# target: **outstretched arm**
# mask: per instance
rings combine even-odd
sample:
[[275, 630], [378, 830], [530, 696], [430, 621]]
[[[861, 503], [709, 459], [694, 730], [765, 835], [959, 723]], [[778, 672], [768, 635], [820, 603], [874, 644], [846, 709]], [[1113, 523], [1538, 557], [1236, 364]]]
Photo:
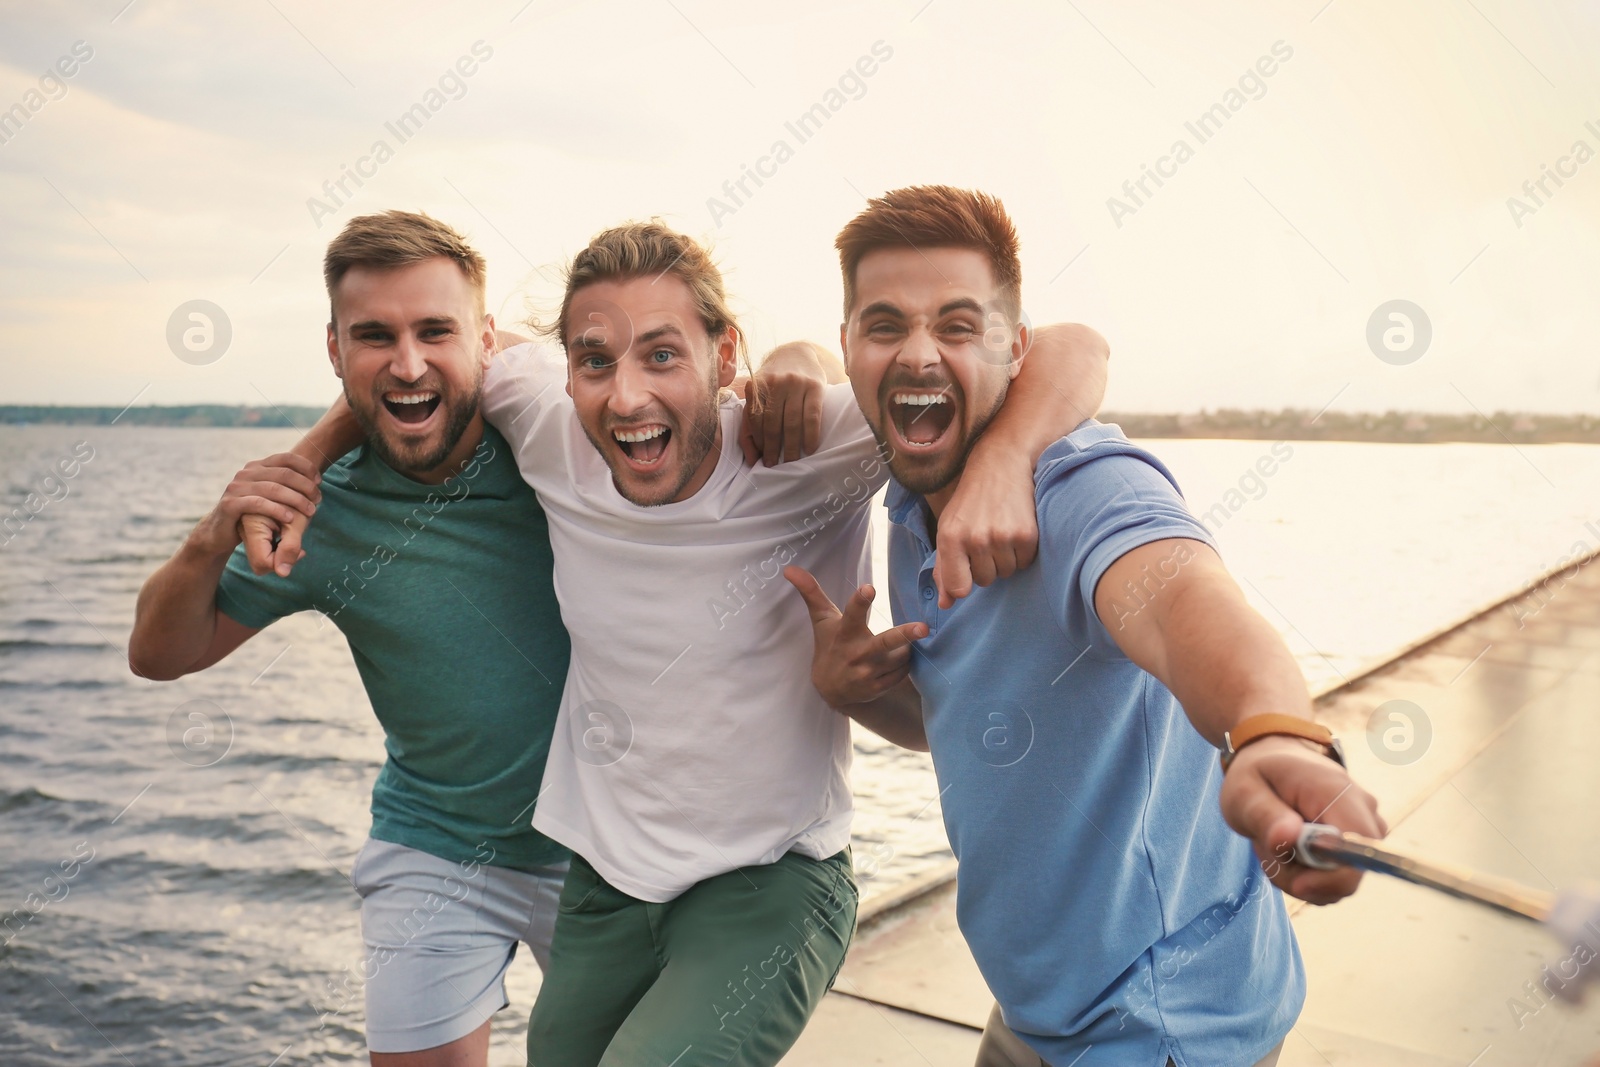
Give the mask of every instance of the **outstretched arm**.
[[288, 525], [295, 517], [308, 518], [320, 496], [320, 475], [315, 466], [300, 456], [281, 454], [248, 464], [235, 476], [216, 507], [195, 527], [178, 551], [147, 580], [139, 594], [128, 652], [129, 664], [135, 674], [157, 680], [170, 680], [215, 664], [257, 632], [218, 612], [215, 601], [217, 587], [228, 560], [239, 540], [238, 524], [246, 513], [270, 515], [274, 521]]
[[1031, 346], [999, 412], [972, 448], [959, 486], [937, 521], [935, 579], [941, 608], [948, 608], [959, 598], [1030, 565], [1036, 555], [1038, 536], [1033, 475], [1038, 459], [1049, 446], [1098, 411], [1106, 389], [1109, 346], [1097, 331], [1079, 324], [1055, 324], [1034, 331]]
[[[1106, 570], [1095, 589], [1095, 612], [1125, 655], [1161, 681], [1180, 702], [1197, 730], [1216, 746], [1242, 720], [1258, 714], [1274, 713], [1310, 719], [1311, 703], [1302, 673], [1281, 638], [1248, 603], [1214, 551], [1199, 541], [1165, 538], [1128, 551]], [[1240, 749], [1226, 772], [1221, 799], [1224, 816], [1236, 832], [1251, 839], [1273, 882], [1285, 891], [1313, 903], [1329, 903], [1354, 892], [1361, 873], [1348, 868], [1332, 871], [1312, 870], [1292, 861], [1293, 847], [1303, 821], [1321, 821], [1376, 838], [1387, 833], [1374, 798], [1352, 781], [1348, 773], [1312, 741], [1270, 735]]]

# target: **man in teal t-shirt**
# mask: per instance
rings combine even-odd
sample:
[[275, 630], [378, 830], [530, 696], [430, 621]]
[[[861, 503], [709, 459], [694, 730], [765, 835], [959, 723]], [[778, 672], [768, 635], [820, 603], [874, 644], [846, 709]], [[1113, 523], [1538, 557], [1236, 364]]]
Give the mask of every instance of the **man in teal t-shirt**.
[[[387, 759], [373, 787], [371, 833], [349, 875], [361, 898], [367, 1038], [373, 1064], [485, 1064], [491, 1015], [507, 1004], [503, 978], [520, 941], [545, 965], [568, 853], [530, 826], [567, 670], [570, 647], [552, 588], [552, 556], [544, 514], [507, 445], [477, 412], [483, 374], [496, 346], [493, 318], [484, 311], [484, 262], [457, 233], [427, 216], [389, 212], [354, 219], [329, 247], [324, 268], [332, 310], [329, 356], [369, 440], [320, 475], [314, 435], [300, 445], [308, 454], [282, 454], [247, 465], [170, 561], [151, 576], [140, 595], [128, 657], [136, 674], [167, 680], [211, 666], [279, 617], [309, 609], [320, 611], [344, 632], [386, 739]], [[284, 529], [314, 509], [318, 519], [304, 534], [305, 558], [262, 575], [253, 574], [239, 539], [243, 515], [267, 515]]]
[[322, 502], [305, 535], [306, 556], [288, 578], [253, 575], [242, 545], [233, 552], [216, 592], [217, 608], [231, 619], [256, 630], [297, 611], [318, 609], [345, 633], [371, 703], [385, 731], [388, 758], [373, 787], [371, 836], [447, 859], [529, 869], [565, 860], [566, 850], [532, 829], [526, 816], [538, 791], [568, 660], [569, 645], [552, 590], [552, 558], [544, 514], [499, 433], [488, 427], [466, 467], [436, 487], [399, 474], [365, 445], [336, 462], [321, 480]]

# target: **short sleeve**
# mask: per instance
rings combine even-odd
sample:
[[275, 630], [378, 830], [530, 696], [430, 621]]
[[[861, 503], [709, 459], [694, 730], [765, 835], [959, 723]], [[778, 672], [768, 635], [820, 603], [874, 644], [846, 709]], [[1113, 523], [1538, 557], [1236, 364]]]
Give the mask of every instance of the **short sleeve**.
[[1167, 472], [1149, 455], [1131, 447], [1073, 457], [1077, 462], [1061, 462], [1044, 467], [1037, 490], [1041, 564], [1047, 567], [1046, 580], [1056, 618], [1080, 647], [1092, 644], [1107, 652], [1116, 651], [1115, 643], [1095, 613], [1095, 590], [1108, 569], [1122, 556], [1143, 545], [1166, 539], [1188, 539], [1215, 546], [1211, 535], [1191, 512]]
[[234, 550], [220, 578], [216, 595], [216, 605], [221, 612], [240, 624], [253, 629], [262, 629], [281, 618], [312, 607], [312, 598], [294, 577], [305, 570], [303, 566], [287, 579], [274, 574], [256, 575], [250, 568], [244, 547], [240, 545]]
[[572, 410], [565, 389], [567, 366], [561, 350], [555, 346], [526, 343], [506, 350], [495, 357], [485, 375], [480, 408], [488, 422], [505, 438], [517, 458], [518, 468], [531, 485], [542, 475], [565, 477], [558, 447], [541, 447], [541, 440], [562, 425], [562, 416]]

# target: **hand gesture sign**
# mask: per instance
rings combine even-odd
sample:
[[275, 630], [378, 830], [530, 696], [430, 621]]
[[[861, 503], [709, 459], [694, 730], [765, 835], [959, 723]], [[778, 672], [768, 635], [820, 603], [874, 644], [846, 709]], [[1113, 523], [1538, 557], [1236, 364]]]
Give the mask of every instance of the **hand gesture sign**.
[[913, 642], [927, 636], [929, 628], [921, 622], [905, 623], [874, 635], [868, 625], [868, 614], [876, 593], [870, 584], [858, 588], [841, 613], [808, 570], [791, 565], [782, 572], [806, 603], [814, 631], [813, 684], [829, 705], [835, 708], [872, 701], [895, 687], [909, 675]]

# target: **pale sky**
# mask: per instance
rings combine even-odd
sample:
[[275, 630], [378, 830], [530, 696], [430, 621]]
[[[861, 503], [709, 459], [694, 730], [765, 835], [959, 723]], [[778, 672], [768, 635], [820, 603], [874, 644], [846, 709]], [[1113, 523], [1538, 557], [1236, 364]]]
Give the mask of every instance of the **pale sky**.
[[[99, 0], [90, 4], [0, 4], [0, 403], [323, 403], [337, 389], [323, 353], [322, 249], [350, 216], [391, 207], [426, 211], [463, 229], [490, 260], [490, 305], [505, 325], [555, 303], [557, 269], [600, 228], [652, 214], [713, 243], [756, 351], [798, 336], [836, 345], [840, 287], [832, 236], [871, 196], [905, 184], [939, 182], [982, 188], [1004, 199], [1022, 233], [1025, 308], [1033, 321], [1080, 320], [1101, 329], [1114, 347], [1110, 408], [1175, 412], [1222, 407], [1600, 412], [1600, 115], [1600, 7], [1590, 0], [1357, 0], [987, 3], [958, 0], [760, 4], [715, 1], [347, 3], [259, 0], [227, 5]], [[1379, 360], [1366, 341], [1373, 311], [1396, 298], [1420, 305], [1432, 324], [1430, 347], [1404, 366]], [[220, 359], [192, 366], [168, 347], [168, 318], [196, 298], [224, 309], [233, 337]], [[768, 175], [735, 205], [723, 187], [759, 162]], [[429, 117], [403, 141], [387, 126], [420, 102]], [[829, 117], [803, 141], [787, 125], [819, 103]], [[1219, 103], [1228, 117], [1202, 141], [1188, 125]], [[368, 174], [333, 201], [323, 190], [348, 167]], [[1148, 167], [1168, 173], [1133, 200], [1122, 189]]]

